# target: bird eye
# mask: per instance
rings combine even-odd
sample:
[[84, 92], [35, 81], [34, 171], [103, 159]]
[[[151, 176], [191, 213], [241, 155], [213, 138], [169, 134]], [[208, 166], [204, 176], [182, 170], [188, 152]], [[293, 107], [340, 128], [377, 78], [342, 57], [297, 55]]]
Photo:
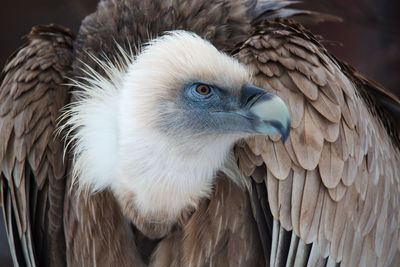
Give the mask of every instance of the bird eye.
[[211, 89], [208, 85], [204, 84], [200, 84], [196, 86], [196, 92], [201, 95], [204, 96], [206, 96], [210, 94], [211, 93]]
[[184, 89], [186, 90], [187, 97], [188, 96], [194, 101], [211, 101], [216, 96], [215, 93], [216, 89], [211, 85], [209, 85], [202, 83], [194, 83]]

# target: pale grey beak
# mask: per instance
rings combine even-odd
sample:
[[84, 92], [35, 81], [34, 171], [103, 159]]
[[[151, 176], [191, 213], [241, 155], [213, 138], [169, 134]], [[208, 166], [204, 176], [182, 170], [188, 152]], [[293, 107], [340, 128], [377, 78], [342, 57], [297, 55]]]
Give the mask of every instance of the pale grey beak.
[[215, 127], [220, 131], [231, 133], [243, 132], [245, 133], [271, 135], [272, 134], [282, 134], [282, 141], [285, 142], [289, 135], [290, 129], [290, 116], [289, 111], [283, 100], [277, 96], [270, 93], [264, 89], [249, 85], [243, 85], [242, 88], [241, 97], [240, 101], [233, 104], [234, 108], [230, 110], [214, 112], [213, 115], [212, 114]]
[[282, 134], [282, 141], [285, 142], [289, 135], [290, 131], [290, 113], [284, 101], [279, 97], [268, 92], [264, 89], [249, 85], [244, 85], [242, 88], [242, 95], [241, 99], [242, 109], [238, 111], [243, 116], [247, 117], [253, 121], [254, 132], [260, 134]]

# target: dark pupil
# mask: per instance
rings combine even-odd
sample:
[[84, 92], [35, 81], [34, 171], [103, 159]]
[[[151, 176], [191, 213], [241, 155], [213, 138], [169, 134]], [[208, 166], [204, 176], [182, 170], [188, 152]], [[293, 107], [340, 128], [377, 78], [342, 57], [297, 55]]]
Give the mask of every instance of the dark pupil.
[[198, 88], [198, 92], [203, 95], [205, 95], [209, 93], [209, 89], [208, 87], [203, 85], [204, 86], [199, 86]]

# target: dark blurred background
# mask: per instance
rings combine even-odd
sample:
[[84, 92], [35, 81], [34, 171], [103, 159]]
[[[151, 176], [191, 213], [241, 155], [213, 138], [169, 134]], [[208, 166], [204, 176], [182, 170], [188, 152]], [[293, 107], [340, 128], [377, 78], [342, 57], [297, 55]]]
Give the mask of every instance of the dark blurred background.
[[306, 4], [314, 9], [339, 16], [343, 19], [343, 23], [322, 23], [318, 25], [309, 27], [313, 33], [317, 33], [322, 35], [326, 39], [340, 42], [342, 44], [338, 46], [326, 45], [329, 51], [339, 58], [349, 63], [359, 71], [386, 87], [386, 88], [400, 97], [400, 1], [394, 0], [305, 0]]
[[[398, 0], [305, 0], [305, 5], [311, 9], [321, 11], [339, 16], [343, 19], [343, 23], [324, 23], [307, 27], [314, 33], [322, 35], [325, 39], [340, 42], [336, 45], [327, 45], [328, 49], [337, 57], [348, 62], [363, 73], [381, 84], [400, 97], [400, 5]], [[1, 38], [0, 47], [0, 67], [4, 66], [8, 56], [22, 44], [21, 37], [29, 32], [33, 25], [55, 23], [68, 27], [76, 34], [79, 28], [80, 21], [88, 14], [94, 11], [98, 0], [2, 0], [0, 11], [0, 34]], [[11, 266], [11, 262], [3, 224], [0, 217], [0, 267]]]

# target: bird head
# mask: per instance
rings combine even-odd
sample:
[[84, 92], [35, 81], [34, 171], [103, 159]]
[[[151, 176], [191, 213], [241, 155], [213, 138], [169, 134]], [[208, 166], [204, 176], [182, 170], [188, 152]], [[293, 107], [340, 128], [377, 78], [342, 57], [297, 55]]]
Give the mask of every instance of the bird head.
[[192, 33], [181, 31], [175, 31], [167, 34], [149, 43], [129, 68], [121, 92], [121, 113], [122, 125], [130, 125], [133, 118], [144, 127], [181, 141], [194, 142], [196, 138], [206, 138], [210, 136], [225, 138], [230, 134], [238, 138], [254, 134], [281, 134], [284, 140], [288, 137], [290, 120], [288, 109], [281, 99], [265, 90], [252, 85], [252, 75], [248, 68], [229, 56], [219, 51], [209, 42]]
[[[209, 193], [215, 172], [223, 165], [228, 153], [239, 139], [253, 135], [266, 134], [282, 134], [282, 141], [288, 137], [290, 126], [289, 112], [284, 102], [278, 97], [261, 88], [254, 86], [251, 72], [247, 67], [231, 57], [219, 51], [209, 42], [192, 33], [181, 31], [174, 31], [152, 41], [144, 47], [140, 54], [128, 62], [124, 68], [118, 68], [122, 64], [100, 63], [109, 77], [105, 78], [93, 71], [88, 79], [89, 85], [79, 84], [81, 97], [71, 107], [67, 113], [69, 117], [67, 124], [75, 130], [73, 138], [76, 142], [74, 149], [74, 174], [80, 184], [94, 190], [111, 187], [117, 194], [135, 196], [136, 206], [151, 213], [171, 209], [177, 212], [184, 206], [195, 205], [196, 201]], [[172, 199], [165, 200], [165, 195], [173, 195]]]

